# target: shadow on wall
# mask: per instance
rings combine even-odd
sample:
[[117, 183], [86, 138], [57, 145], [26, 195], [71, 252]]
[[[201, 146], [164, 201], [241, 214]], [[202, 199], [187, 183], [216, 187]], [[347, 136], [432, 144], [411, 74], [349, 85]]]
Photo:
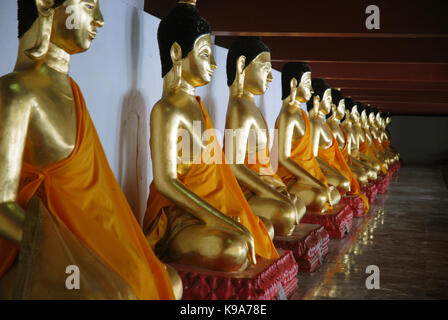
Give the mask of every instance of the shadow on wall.
[[128, 74], [131, 85], [129, 90], [123, 99], [121, 110], [121, 119], [119, 148], [118, 179], [131, 208], [136, 216], [138, 222], [142, 224], [146, 207], [146, 183], [149, 179], [148, 170], [147, 148], [149, 147], [149, 130], [147, 122], [147, 104], [138, 86], [139, 80], [139, 67], [141, 64], [141, 31], [141, 23], [138, 9], [133, 8], [130, 29], [126, 34], [131, 35], [130, 40], [128, 66]]

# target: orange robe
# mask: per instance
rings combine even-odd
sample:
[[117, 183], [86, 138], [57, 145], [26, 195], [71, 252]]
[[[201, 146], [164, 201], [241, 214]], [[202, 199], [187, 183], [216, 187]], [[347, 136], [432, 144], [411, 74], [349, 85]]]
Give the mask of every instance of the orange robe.
[[369, 205], [368, 201], [366, 197], [361, 191], [359, 184], [348, 165], [342, 152], [339, 147], [338, 143], [335, 138], [328, 124], [326, 124], [332, 136], [332, 145], [327, 149], [319, 147], [318, 155], [320, 159], [321, 159], [331, 167], [340, 173], [350, 181], [351, 186], [351, 190], [349, 194], [358, 196], [362, 199], [364, 203], [365, 213], [367, 213], [369, 209]]
[[[262, 222], [252, 211], [229, 165], [225, 163], [225, 156], [215, 137], [213, 141], [215, 144], [212, 149], [218, 152], [217, 158], [221, 159], [221, 163], [208, 163], [211, 161], [195, 161], [185, 176], [178, 175], [178, 179], [190, 190], [202, 199], [224, 214], [231, 217], [238, 217], [240, 222], [248, 229], [254, 238], [255, 246], [255, 250], [258, 255], [267, 259], [277, 259], [279, 256], [271, 240], [267, 231]], [[166, 228], [167, 220], [166, 214], [161, 210], [174, 204], [159, 193], [152, 181], [150, 188], [150, 194], [148, 200], [148, 205], [144, 220], [144, 230], [148, 229], [160, 214], [159, 221], [149, 236], [149, 241], [154, 246], [167, 232]], [[210, 118], [200, 98], [196, 98], [202, 110], [205, 124], [208, 131], [214, 129]], [[206, 156], [203, 151], [202, 160]], [[207, 138], [212, 144], [210, 137]]]
[[[43, 189], [46, 195], [44, 202], [52, 216], [63, 224], [84, 244], [91, 249], [132, 288], [138, 299], [174, 299], [170, 278], [163, 265], [154, 254], [133, 214], [123, 193], [112, 172], [79, 88], [75, 82], [71, 80], [77, 115], [77, 135], [75, 148], [69, 157], [40, 170], [27, 163], [23, 163], [18, 199], [19, 204], [24, 208], [38, 189]], [[8, 271], [17, 256], [18, 247], [0, 239], [0, 277]]]

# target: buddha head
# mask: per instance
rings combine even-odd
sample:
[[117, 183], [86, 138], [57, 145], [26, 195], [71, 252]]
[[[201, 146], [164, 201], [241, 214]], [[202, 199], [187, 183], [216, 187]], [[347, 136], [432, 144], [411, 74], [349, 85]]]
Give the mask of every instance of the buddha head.
[[313, 94], [311, 99], [306, 103], [308, 113], [311, 118], [317, 116], [319, 112], [321, 103], [320, 96], [316, 94]]
[[289, 62], [284, 65], [282, 72], [282, 100], [289, 98], [288, 101], [293, 103], [296, 101], [300, 103], [308, 102], [311, 98], [314, 92], [312, 87], [311, 76], [311, 69], [306, 62]]
[[375, 108], [369, 105], [367, 105], [366, 110], [367, 122], [368, 120], [369, 126], [374, 126], [378, 125], [376, 123]]
[[352, 105], [353, 105], [351, 109], [350, 116], [351, 119], [354, 124], [360, 124], [360, 115], [359, 108], [361, 103], [357, 101], [351, 100], [353, 101]]
[[177, 87], [184, 81], [195, 88], [209, 83], [217, 66], [212, 51], [211, 30], [208, 23], [199, 13], [195, 5], [196, 1], [180, 1], [167, 17], [161, 20], [158, 29], [158, 40], [162, 69], [162, 77], [171, 81]]
[[70, 55], [86, 51], [90, 48], [91, 44], [97, 33], [97, 28], [102, 27], [104, 23], [103, 17], [99, 5], [99, 0], [18, 0], [18, 36], [20, 40], [20, 46], [19, 50], [24, 52], [28, 58], [35, 61], [44, 59], [50, 47], [50, 43], [62, 49]]
[[332, 103], [332, 107], [330, 112], [326, 116], [327, 119], [331, 117], [332, 117], [337, 120], [342, 120], [345, 116], [345, 100], [340, 90], [332, 89], [331, 88]]
[[351, 126], [352, 124], [352, 120], [351, 113], [352, 109], [354, 106], [354, 101], [352, 98], [348, 97], [347, 96], [344, 100], [345, 107], [344, 116], [341, 120], [341, 124], [342, 122], [346, 123]]
[[239, 37], [234, 40], [228, 53], [226, 66], [227, 74], [227, 83], [229, 87], [233, 87], [240, 93], [245, 91], [255, 95], [262, 95], [267, 91], [269, 84], [273, 80], [270, 50], [262, 41], [260, 37]]
[[325, 80], [318, 78], [313, 78], [312, 81], [312, 86], [314, 90], [314, 95], [318, 95], [320, 99], [320, 103], [319, 112], [323, 114], [323, 115], [327, 115], [331, 110], [332, 101], [331, 88]]
[[358, 102], [357, 104], [359, 113], [360, 115], [360, 121], [363, 127], [366, 129], [369, 127], [369, 123], [367, 111], [367, 106], [361, 102]]

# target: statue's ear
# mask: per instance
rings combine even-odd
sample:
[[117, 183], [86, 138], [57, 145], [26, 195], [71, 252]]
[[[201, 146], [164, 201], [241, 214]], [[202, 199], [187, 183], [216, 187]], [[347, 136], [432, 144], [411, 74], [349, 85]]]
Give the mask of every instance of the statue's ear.
[[246, 57], [243, 55], [242, 55], [237, 59], [236, 66], [236, 73], [238, 74], [242, 74], [244, 71], [246, 63]]
[[291, 92], [294, 90], [296, 90], [298, 86], [298, 82], [297, 79], [293, 77], [290, 81], [290, 86]]
[[37, 37], [35, 46], [25, 51], [28, 57], [34, 60], [42, 60], [46, 55], [48, 51], [49, 47], [53, 24], [54, 9], [53, 8], [54, 4], [54, 0], [35, 0], [35, 2], [39, 17], [38, 16], [39, 29]]
[[174, 42], [171, 47], [170, 50], [170, 56], [172, 60], [173, 65], [179, 64], [181, 62], [182, 58], [182, 49], [178, 43], [176, 42]]

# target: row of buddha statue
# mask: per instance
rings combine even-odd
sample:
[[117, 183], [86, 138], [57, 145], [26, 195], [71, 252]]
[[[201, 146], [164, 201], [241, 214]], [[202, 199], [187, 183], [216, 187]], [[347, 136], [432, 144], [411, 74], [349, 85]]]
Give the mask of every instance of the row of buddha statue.
[[[275, 259], [280, 257], [273, 243], [274, 236], [290, 236], [307, 211], [325, 215], [347, 195], [359, 196], [369, 208], [361, 187], [389, 173], [387, 168], [399, 160], [399, 155], [390, 145], [390, 116], [360, 102], [344, 96], [340, 90], [331, 87], [322, 79], [312, 78], [312, 70], [305, 62], [286, 63], [281, 72], [282, 103], [276, 123], [271, 153], [268, 126], [253, 97], [266, 93], [272, 80], [271, 51], [258, 37], [242, 37], [235, 40], [228, 52], [227, 61], [228, 106], [225, 127], [239, 133], [224, 141], [225, 151], [213, 135], [202, 141], [202, 132], [213, 132], [213, 123], [195, 89], [209, 83], [217, 66], [213, 55], [210, 24], [199, 14], [194, 1], [182, 1], [159, 23], [158, 36], [163, 78], [163, 94], [152, 110], [150, 118], [151, 141], [150, 146], [154, 179], [151, 185], [143, 226], [139, 225], [112, 172], [78, 86], [68, 73], [71, 55], [86, 51], [104, 23], [98, 0], [18, 0], [19, 34], [19, 53], [14, 71], [0, 79], [0, 297], [18, 299], [173, 299], [182, 297], [182, 281], [169, 262], [225, 272], [242, 272], [262, 259]], [[65, 269], [70, 265], [77, 265], [81, 274], [81, 290], [67, 290]], [[188, 159], [178, 151], [179, 131], [188, 132], [191, 150], [200, 150], [198, 160], [193, 151]], [[79, 18], [80, 28], [68, 30], [65, 23], [69, 4]], [[209, 163], [203, 159], [212, 146], [216, 156], [226, 161]], [[249, 142], [252, 132], [256, 137], [256, 147]], [[199, 122], [201, 131], [194, 130]], [[308, 113], [301, 107], [306, 103]]]

